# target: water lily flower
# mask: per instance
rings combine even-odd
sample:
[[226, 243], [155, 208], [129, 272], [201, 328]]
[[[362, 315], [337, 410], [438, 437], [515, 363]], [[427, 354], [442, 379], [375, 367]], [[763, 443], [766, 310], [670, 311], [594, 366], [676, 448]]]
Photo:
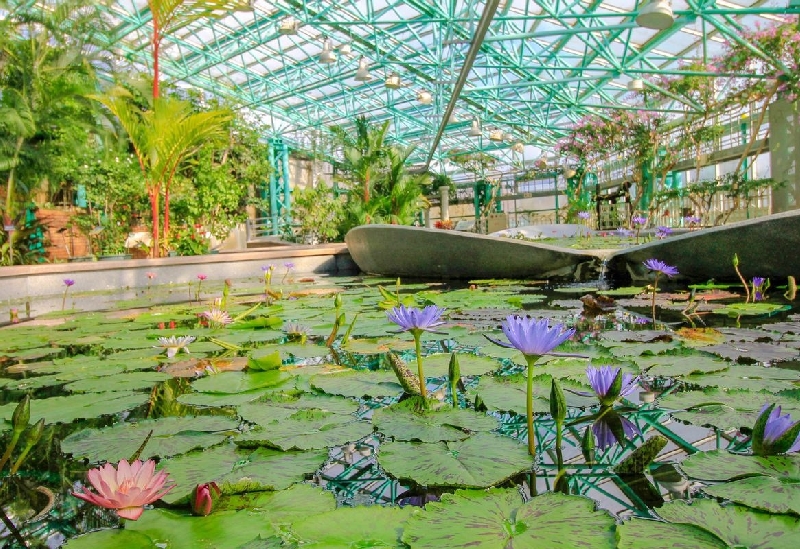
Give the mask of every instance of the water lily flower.
[[187, 353], [190, 353], [188, 349], [189, 344], [196, 340], [196, 337], [192, 336], [171, 336], [169, 337], [159, 337], [160, 345], [154, 346], [154, 348], [165, 348], [167, 351], [167, 357], [172, 358], [181, 350]]
[[283, 276], [281, 280], [281, 284], [282, 283], [286, 280], [290, 273], [295, 267], [294, 263], [292, 262], [285, 262], [284, 265], [285, 269], [286, 269]]
[[591, 429], [595, 439], [595, 447], [601, 450], [610, 447], [617, 443], [623, 444], [628, 440], [640, 435], [641, 432], [637, 425], [625, 417], [610, 409], [608, 412], [603, 414], [592, 424]]
[[222, 327], [229, 324], [233, 322], [233, 320], [227, 312], [215, 307], [210, 310], [203, 312], [202, 315], [209, 323], [214, 326], [218, 326]]
[[387, 314], [387, 318], [392, 322], [398, 325], [402, 329], [399, 331], [408, 331], [414, 337], [420, 387], [420, 393], [425, 403], [427, 403], [427, 389], [424, 374], [420, 335], [425, 331], [435, 331], [432, 329], [445, 323], [440, 320], [445, 309], [434, 305], [427, 306], [423, 309], [419, 309], [414, 307], [407, 307], [400, 305], [390, 310]]
[[658, 288], [657, 286], [659, 277], [662, 274], [670, 278], [679, 274], [678, 270], [676, 267], [668, 265], [662, 261], [655, 259], [649, 259], [643, 262], [644, 266], [648, 268], [649, 271], [655, 272], [655, 276], [652, 293], [652, 310], [653, 320], [655, 323], [655, 299]]
[[197, 277], [201, 282], [207, 279], [207, 275], [203, 274], [198, 274]]
[[528, 443], [529, 453], [535, 456], [535, 432], [533, 422], [533, 372], [535, 363], [543, 354], [550, 354], [553, 349], [574, 335], [576, 329], [568, 329], [562, 324], [555, 322], [551, 328], [549, 319], [543, 318], [539, 320], [514, 315], [510, 315], [501, 323], [501, 327], [508, 340], [509, 344], [486, 336], [491, 341], [501, 346], [509, 348], [515, 348], [523, 354], [527, 364], [527, 413]]
[[591, 216], [591, 214], [587, 211], [581, 211], [577, 213], [578, 218], [582, 219], [583, 220], [588, 220]]
[[753, 430], [752, 441], [753, 454], [764, 456], [796, 452], [800, 451], [800, 421], [792, 422], [790, 414], [781, 415], [781, 407], [774, 404], [765, 404], [761, 409]]
[[199, 484], [193, 489], [190, 499], [192, 513], [198, 516], [208, 516], [212, 511], [214, 500], [221, 495], [221, 490], [215, 482]]
[[763, 277], [753, 277], [752, 281], [753, 293], [753, 301], [760, 301], [764, 299], [766, 290], [769, 286], [769, 280]]
[[284, 331], [286, 332], [288, 339], [293, 340], [299, 339], [301, 343], [305, 344], [307, 338], [310, 332], [310, 328], [304, 325], [293, 322], [289, 322], [284, 327]]
[[633, 216], [631, 219], [632, 224], [635, 225], [642, 226], [646, 224], [647, 222], [647, 218], [642, 216]]
[[622, 373], [622, 368], [616, 368], [606, 365], [599, 368], [589, 366], [586, 371], [589, 383], [597, 396], [602, 406], [611, 406], [620, 398], [628, 395], [635, 389], [638, 378], [629, 373]]
[[64, 279], [63, 282], [65, 286], [64, 293], [62, 299], [62, 312], [65, 308], [67, 295], [69, 288], [75, 284], [75, 280], [73, 279]]
[[73, 492], [74, 496], [101, 507], [116, 510], [119, 517], [137, 521], [144, 510], [144, 506], [161, 498], [176, 486], [175, 485], [165, 486], [167, 479], [167, 472], [162, 470], [155, 474], [155, 463], [152, 459], [144, 462], [137, 460], [130, 464], [124, 459], [119, 462], [117, 469], [108, 463], [102, 467], [89, 470], [87, 476], [96, 493], [87, 490], [83, 492]]
[[663, 226], [658, 226], [655, 234], [657, 238], [662, 239], [672, 234], [673, 230], [669, 227]]
[[627, 238], [633, 235], [632, 231], [629, 230], [621, 227], [617, 229], [615, 231], [618, 237]]

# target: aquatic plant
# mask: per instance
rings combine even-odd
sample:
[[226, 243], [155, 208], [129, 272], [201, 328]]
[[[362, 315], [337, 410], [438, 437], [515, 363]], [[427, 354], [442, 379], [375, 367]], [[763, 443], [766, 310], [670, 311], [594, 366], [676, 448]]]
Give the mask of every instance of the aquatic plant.
[[296, 323], [292, 322], [288, 323], [284, 326], [284, 331], [285, 331], [289, 340], [299, 340], [301, 344], [305, 344], [308, 336], [310, 332], [310, 328], [306, 326]]
[[615, 368], [608, 365], [604, 365], [599, 368], [591, 366], [587, 367], [586, 373], [589, 383], [599, 400], [602, 406], [612, 406], [618, 399], [628, 395], [635, 389], [638, 378], [629, 373], [623, 373], [621, 368]]
[[87, 474], [89, 481], [98, 493], [86, 490], [82, 492], [73, 492], [74, 496], [101, 507], [115, 510], [119, 517], [136, 521], [144, 511], [144, 506], [161, 498], [173, 489], [175, 485], [165, 486], [168, 475], [164, 470], [155, 473], [155, 461], [149, 460], [142, 462], [138, 460], [134, 461], [130, 464], [124, 459], [119, 462], [117, 468], [108, 463], [102, 467], [89, 470]]
[[291, 272], [295, 267], [294, 263], [292, 262], [285, 262], [284, 264], [285, 270], [284, 274], [282, 278], [281, 283], [282, 285], [287, 279], [287, 278]]
[[440, 320], [446, 309], [431, 304], [423, 309], [401, 305], [387, 312], [387, 318], [392, 322], [398, 325], [402, 329], [399, 331], [407, 331], [411, 333], [414, 338], [420, 386], [420, 393], [426, 403], [427, 401], [427, 391], [423, 368], [423, 362], [420, 337], [424, 331], [435, 331], [432, 329], [445, 323]]
[[75, 280], [73, 279], [64, 279], [63, 282], [65, 286], [65, 287], [62, 299], [62, 312], [65, 308], [67, 295], [69, 288], [73, 286], [75, 284]]
[[200, 300], [202, 282], [207, 279], [207, 275], [201, 273], [197, 275], [198, 282], [195, 294], [195, 300], [198, 301]]
[[210, 310], [202, 313], [200, 315], [206, 319], [211, 327], [223, 327], [233, 322], [233, 320], [228, 313], [221, 309], [215, 307]]
[[632, 226], [635, 231], [636, 241], [637, 245], [639, 242], [639, 238], [641, 229], [645, 226], [647, 222], [647, 218], [642, 216], [633, 216], [631, 219]]
[[535, 455], [535, 432], [533, 426], [533, 375], [535, 362], [542, 356], [549, 353], [556, 347], [570, 338], [575, 332], [574, 328], [566, 328], [563, 324], [555, 323], [551, 326], [549, 319], [543, 318], [539, 320], [513, 315], [509, 315], [501, 324], [502, 330], [508, 339], [508, 343], [486, 336], [491, 341], [503, 347], [514, 348], [522, 353], [527, 363], [527, 407], [528, 447], [530, 455]]
[[745, 303], [748, 303], [750, 300], [750, 293], [749, 286], [741, 273], [739, 267], [739, 261], [738, 254], [734, 254], [732, 262], [733, 262], [734, 269], [742, 284], [746, 293]]
[[762, 277], [755, 277], [751, 280], [752, 288], [752, 296], [753, 302], [762, 301], [766, 296], [766, 290], [770, 287], [769, 279]]
[[215, 499], [220, 496], [221, 490], [215, 482], [204, 483], [199, 484], [194, 488], [190, 497], [190, 506], [193, 514], [199, 516], [208, 516], [212, 512]]
[[158, 337], [160, 345], [154, 346], [154, 348], [162, 348], [166, 349], [168, 358], [172, 358], [181, 350], [183, 350], [189, 354], [188, 345], [197, 339], [193, 336], [171, 336], [169, 337]]
[[273, 272], [275, 268], [275, 264], [268, 264], [270, 265], [265, 265], [261, 267], [263, 273], [265, 288], [265, 294], [269, 291], [270, 286]]
[[644, 266], [650, 271], [655, 273], [655, 278], [652, 287], [652, 300], [651, 304], [653, 320], [655, 323], [655, 306], [656, 294], [658, 290], [658, 284], [659, 276], [663, 274], [669, 278], [678, 275], [679, 271], [676, 267], [668, 265], [662, 261], [655, 259], [649, 259], [643, 262]]
[[672, 234], [673, 230], [669, 227], [665, 226], [659, 226], [656, 230], [655, 236], [659, 239], [663, 239]]
[[608, 407], [605, 412], [600, 414], [591, 427], [591, 431], [594, 438], [594, 446], [601, 451], [617, 443], [623, 444], [627, 441], [641, 434], [641, 432], [637, 425], [622, 415]]
[[781, 415], [781, 407], [774, 404], [765, 404], [761, 409], [753, 429], [752, 440], [753, 453], [760, 456], [766, 456], [796, 452], [800, 451], [800, 421], [792, 423], [790, 414]]

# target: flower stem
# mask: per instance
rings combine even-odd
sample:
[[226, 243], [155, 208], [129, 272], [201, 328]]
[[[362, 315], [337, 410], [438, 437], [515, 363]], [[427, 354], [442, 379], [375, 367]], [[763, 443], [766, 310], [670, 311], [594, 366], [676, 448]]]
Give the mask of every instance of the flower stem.
[[527, 409], [528, 447], [530, 456], [536, 456], [536, 450], [535, 441], [536, 437], [533, 418], [533, 382], [534, 364], [539, 357], [536, 355], [526, 356], [525, 357], [527, 364]]
[[424, 401], [426, 408], [427, 406], [427, 393], [426, 382], [423, 369], [423, 364], [421, 348], [421, 332], [416, 330], [415, 330], [413, 334], [415, 341], [416, 356], [418, 369], [418, 374], [420, 386], [420, 393]]
[[654, 326], [656, 321], [656, 300], [657, 286], [659, 274], [657, 271], [656, 273], [653, 285], [652, 298], [652, 314]]

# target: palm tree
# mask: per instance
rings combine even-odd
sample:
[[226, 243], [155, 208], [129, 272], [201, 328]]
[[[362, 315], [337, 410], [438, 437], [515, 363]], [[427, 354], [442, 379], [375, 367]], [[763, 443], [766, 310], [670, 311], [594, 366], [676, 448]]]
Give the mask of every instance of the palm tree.
[[344, 169], [354, 181], [360, 184], [362, 188], [362, 199], [364, 204], [369, 204], [371, 196], [372, 184], [375, 175], [385, 166], [386, 147], [385, 140], [390, 123], [386, 121], [376, 128], [372, 127], [364, 115], [355, 120], [356, 134], [355, 140], [342, 127], [335, 127], [331, 129], [342, 145], [342, 151], [344, 159]]
[[169, 210], [166, 206], [172, 182], [179, 166], [202, 148], [227, 139], [227, 123], [234, 117], [230, 111], [221, 109], [194, 112], [190, 103], [170, 96], [156, 98], [152, 110], [144, 110], [135, 105], [129, 92], [121, 88], [116, 88], [106, 95], [93, 97], [107, 107], [118, 120], [129, 137], [144, 175], [146, 188], [150, 199], [153, 224], [153, 248], [155, 256], [160, 254], [159, 229], [159, 204], [162, 187], [165, 193], [164, 230], [166, 247], [169, 237]]
[[429, 203], [422, 193], [423, 186], [430, 183], [430, 174], [413, 174], [408, 172], [408, 161], [416, 146], [391, 146], [386, 152], [387, 170], [379, 176], [375, 184], [375, 193], [382, 203], [379, 210], [384, 221], [394, 224], [411, 224], [417, 212]]

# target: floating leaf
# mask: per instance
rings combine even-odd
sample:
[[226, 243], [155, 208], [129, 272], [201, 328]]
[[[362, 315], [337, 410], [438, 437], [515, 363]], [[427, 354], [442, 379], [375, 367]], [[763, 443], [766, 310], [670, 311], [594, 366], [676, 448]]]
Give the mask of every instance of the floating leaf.
[[768, 343], [754, 342], [744, 342], [742, 343], [725, 343], [717, 345], [703, 347], [703, 351], [715, 354], [721, 357], [741, 362], [768, 362], [790, 360], [800, 358], [800, 351], [784, 345]]
[[126, 549], [157, 549], [157, 546], [149, 536], [141, 533], [128, 530], [116, 529], [97, 530], [69, 540], [62, 546], [66, 549], [118, 549], [122, 547]]
[[[462, 376], [472, 376], [483, 375], [499, 368], [500, 364], [497, 360], [487, 357], [463, 353], [459, 353], [458, 358]], [[449, 367], [450, 357], [450, 353], [436, 353], [438, 354], [429, 355], [424, 358], [424, 366], [426, 378], [447, 376]]]
[[255, 429], [237, 438], [236, 443], [243, 447], [252, 447], [265, 446], [287, 450], [294, 449], [303, 450], [327, 448], [355, 441], [372, 433], [372, 424], [362, 421], [358, 421], [355, 417], [316, 410], [300, 410], [285, 419], [261, 425], [261, 429]]
[[716, 451], [699, 452], [688, 457], [679, 465], [687, 475], [696, 479], [712, 481], [720, 481], [751, 476], [769, 476], [788, 480], [793, 479], [800, 481], [800, 455], [760, 456], [735, 454], [724, 450], [714, 450]]
[[351, 371], [315, 376], [311, 379], [311, 385], [315, 388], [331, 394], [355, 398], [375, 398], [401, 395], [403, 390], [393, 372], [383, 371]]
[[280, 370], [271, 370], [264, 372], [225, 372], [208, 375], [193, 382], [192, 386], [195, 391], [206, 393], [222, 393], [235, 394], [278, 385], [292, 376]]
[[[53, 397], [44, 399], [32, 399], [31, 404], [31, 424], [43, 418], [46, 423], [69, 423], [78, 418], [94, 418], [106, 415], [111, 415], [131, 409], [149, 402], [149, 395], [145, 393], [119, 392], [108, 392], [106, 393], [93, 393], [89, 399], [84, 395], [77, 395]], [[13, 402], [0, 407], [0, 419], [9, 421], [17, 404]]]
[[64, 387], [66, 390], [73, 393], [100, 393], [110, 391], [125, 391], [150, 390], [158, 383], [171, 378], [169, 375], [161, 372], [132, 372], [124, 374], [90, 379], [85, 379], [70, 383]]
[[378, 458], [380, 465], [392, 476], [399, 479], [409, 479], [422, 486], [461, 487], [489, 487], [500, 483], [514, 475], [530, 469], [534, 464], [525, 447], [512, 439], [488, 433], [479, 433], [461, 441], [430, 443], [400, 442], [390, 442], [381, 445]]
[[140, 457], [142, 460], [154, 457], [170, 457], [184, 453], [197, 448], [206, 448], [220, 443], [238, 427], [238, 421], [224, 417], [202, 416], [200, 417], [168, 417], [155, 420], [144, 420], [133, 423], [123, 423], [101, 429], [85, 429], [72, 434], [62, 441], [62, 450], [78, 458], [86, 458], [91, 462], [117, 462], [122, 459], [129, 459], [145, 440], [152, 429], [152, 433]]
[[377, 410], [373, 414], [373, 421], [376, 430], [395, 440], [430, 442], [462, 440], [469, 436], [468, 431], [490, 431], [498, 427], [497, 419], [468, 410], [448, 408], [444, 410], [432, 412], [414, 410], [402, 403]]
[[618, 549], [728, 549], [727, 544], [709, 532], [693, 525], [687, 524], [673, 524], [650, 520], [634, 519], [625, 522], [617, 528], [619, 538]]
[[458, 491], [454, 494], [443, 494], [441, 503], [429, 503], [423, 511], [411, 516], [404, 529], [401, 539], [416, 549], [469, 548], [479, 549], [517, 549], [563, 547], [567, 539], [571, 544], [580, 543], [581, 547], [596, 549], [615, 549], [614, 520], [608, 513], [594, 510], [594, 502], [586, 498], [552, 493], [543, 494], [524, 504], [517, 490], [494, 490], [485, 491]]
[[[526, 415], [527, 389], [524, 375], [513, 375], [515, 376], [492, 377], [482, 377], [477, 386], [470, 390], [469, 394], [480, 396], [484, 403], [489, 409], [514, 412], [521, 415]], [[540, 413], [549, 412], [549, 398], [551, 387], [551, 378], [547, 376], [539, 376], [534, 381], [534, 413]], [[565, 391], [568, 406], [579, 407], [586, 407], [596, 405], [598, 400], [593, 396], [587, 397]], [[586, 389], [582, 386], [565, 382], [561, 384], [564, 389]]]
[[795, 549], [800, 543], [800, 519], [789, 515], [774, 515], [738, 506], [721, 506], [713, 500], [697, 499], [690, 505], [682, 501], [671, 502], [658, 509], [658, 514], [668, 521], [675, 523], [693, 524], [712, 533], [731, 546], [747, 547], [751, 549]]
[[310, 410], [315, 409], [334, 414], [349, 415], [355, 413], [359, 407], [358, 403], [344, 398], [321, 395], [289, 395], [277, 393], [267, 395], [253, 402], [239, 406], [236, 410], [245, 420], [265, 426], [275, 421], [279, 421], [287, 418], [299, 410]]
[[776, 478], [759, 476], [707, 487], [702, 490], [715, 497], [726, 499], [754, 508], [778, 514], [790, 512], [796, 514], [800, 514], [800, 479], [795, 478], [791, 483]]
[[407, 547], [399, 538], [404, 524], [413, 512], [413, 507], [402, 508], [373, 506], [363, 507], [342, 508], [335, 511], [311, 516], [293, 523], [292, 530], [294, 536], [300, 539], [302, 547], [331, 549], [376, 548], [380, 547], [401, 549]]

